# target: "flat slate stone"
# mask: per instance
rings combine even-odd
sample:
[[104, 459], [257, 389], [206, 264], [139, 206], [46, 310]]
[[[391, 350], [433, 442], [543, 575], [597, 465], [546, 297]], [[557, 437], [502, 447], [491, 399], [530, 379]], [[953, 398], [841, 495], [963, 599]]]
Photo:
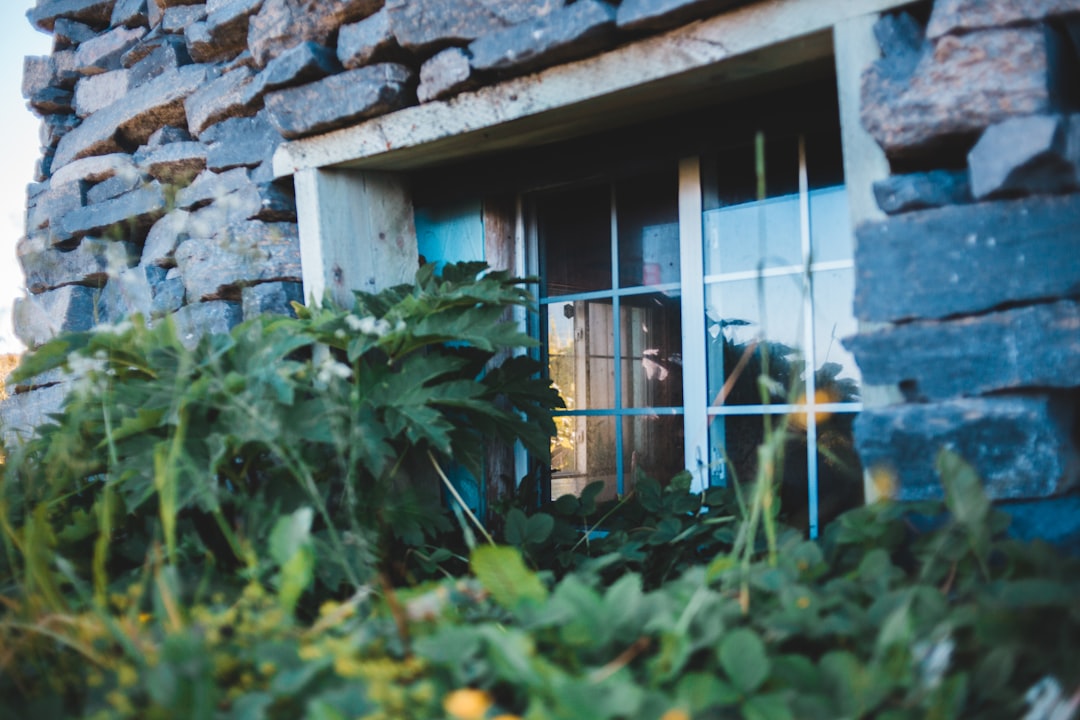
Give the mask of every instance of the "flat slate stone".
[[261, 8], [264, 0], [231, 0], [210, 11], [205, 21], [196, 22], [186, 28], [186, 37], [190, 55], [197, 62], [219, 62], [233, 58], [245, 50], [247, 45], [249, 18]]
[[148, 26], [148, 13], [147, 0], [116, 0], [110, 23], [113, 27], [123, 25], [129, 27]]
[[69, 387], [57, 384], [27, 392], [15, 394], [0, 403], [0, 435], [8, 448], [13, 448], [32, 439], [36, 428], [50, 421], [49, 415], [61, 413]]
[[114, 154], [94, 156], [74, 161], [57, 170], [53, 175], [51, 180], [53, 187], [76, 181], [84, 181], [91, 184], [101, 182], [117, 175], [137, 176], [138, 172], [131, 156], [125, 153], [114, 153]]
[[184, 286], [178, 271], [174, 267], [164, 279], [151, 285], [152, 294], [151, 317], [155, 319], [175, 312], [183, 306], [186, 298]]
[[47, 32], [51, 32], [57, 19], [64, 18], [77, 21], [96, 28], [102, 28], [109, 25], [116, 0], [38, 0], [35, 7], [27, 11], [26, 15], [30, 22], [39, 29]]
[[936, 0], [927, 29], [929, 38], [937, 38], [947, 34], [955, 34], [1022, 23], [1031, 23], [1062, 15], [1080, 13], [1080, 0], [994, 0], [990, 2], [983, 0]]
[[50, 86], [34, 93], [29, 99], [28, 106], [41, 115], [70, 113], [74, 111], [73, 102], [73, 93], [69, 90]]
[[1080, 286], [1080, 255], [1076, 246], [1076, 230], [1080, 225], [1080, 194], [972, 204], [901, 214], [880, 222], [868, 223], [857, 228], [855, 313], [861, 320], [893, 322], [913, 318], [937, 318], [983, 312], [1008, 304], [1072, 296]]
[[271, 162], [276, 149], [283, 141], [282, 137], [270, 122], [267, 111], [264, 110], [251, 117], [231, 118], [210, 127], [201, 136], [202, 141], [209, 144], [208, 157], [208, 168], [216, 172], [221, 172], [240, 167], [256, 167], [264, 163]]
[[267, 222], [296, 222], [295, 196], [273, 183], [258, 184], [250, 183], [225, 195], [217, 197], [209, 204], [193, 212], [188, 222], [188, 232], [194, 237], [209, 237], [214, 235], [220, 228], [247, 220], [259, 220]]
[[398, 42], [404, 49], [425, 57], [452, 45], [463, 45], [487, 34], [547, 15], [565, 5], [564, 0], [458, 0], [452, 3], [441, 0], [387, 0], [385, 6], [389, 14], [392, 31]]
[[82, 285], [90, 287], [101, 287], [107, 281], [111, 257], [115, 263], [117, 257], [137, 258], [137, 253], [133, 245], [88, 237], [82, 239], [75, 249], [64, 250], [51, 246], [44, 237], [38, 236], [21, 241], [17, 246], [17, 254], [26, 278], [26, 286], [29, 292], [36, 294], [67, 285]]
[[65, 18], [56, 18], [53, 31], [54, 47], [59, 50], [65, 50], [95, 37], [98, 33], [86, 24]]
[[265, 0], [261, 10], [251, 18], [248, 36], [248, 47], [258, 68], [265, 67], [267, 63], [287, 50], [305, 41], [311, 41], [327, 46], [342, 25], [361, 20], [382, 8], [383, 0], [337, 0], [333, 2], [311, 2], [307, 0]]
[[153, 148], [173, 143], [191, 141], [193, 138], [186, 128], [171, 126], [164, 126], [151, 134], [146, 143], [147, 146]]
[[113, 199], [136, 189], [147, 182], [149, 178], [139, 173], [122, 173], [114, 176], [95, 185], [86, 192], [86, 204], [94, 204]]
[[171, 316], [176, 328], [178, 339], [187, 349], [193, 350], [205, 334], [225, 334], [242, 321], [242, 308], [239, 302], [220, 301], [198, 302], [183, 306]]
[[80, 121], [76, 116], [68, 114], [49, 114], [42, 117], [42, 122], [39, 128], [39, 140], [42, 147], [55, 149], [60, 139], [78, 125]]
[[180, 36], [168, 36], [147, 46], [149, 52], [136, 62], [130, 66], [132, 87], [139, 87], [153, 79], [167, 72], [176, 70], [193, 62], [188, 53], [186, 44]]
[[1025, 542], [1042, 540], [1075, 557], [1080, 556], [1080, 493], [1074, 492], [1070, 494], [1032, 501], [1010, 501], [997, 504], [996, 509], [1007, 513], [1011, 520], [1008, 530], [1008, 536]]
[[211, 72], [206, 66], [192, 65], [162, 74], [150, 82], [131, 91], [125, 98], [86, 118], [81, 125], [70, 132], [59, 143], [53, 165], [55, 169], [81, 158], [116, 152], [123, 149], [117, 135], [122, 135], [126, 142], [135, 145], [143, 145], [153, 132], [164, 125], [187, 126], [183, 103], [188, 96], [204, 85]]
[[69, 285], [27, 297], [16, 298], [13, 307], [14, 328], [16, 336], [32, 349], [38, 347], [63, 332], [89, 330], [96, 322], [99, 292], [97, 288], [74, 285]]
[[340, 28], [337, 45], [337, 57], [345, 68], [353, 69], [381, 61], [400, 61], [403, 53], [394, 34], [388, 10], [385, 8], [358, 22], [345, 25]]
[[872, 385], [899, 385], [909, 400], [917, 401], [979, 395], [999, 391], [1035, 388], [1080, 388], [1080, 305], [1073, 301], [1060, 301], [948, 321], [917, 321], [854, 336], [843, 343], [853, 352], [866, 383]]
[[208, 170], [201, 173], [186, 187], [179, 190], [175, 199], [176, 207], [186, 210], [197, 209], [206, 205], [217, 199], [251, 184], [247, 170], [243, 168], [237, 168], [222, 173], [218, 173]]
[[190, 26], [207, 18], [207, 11], [205, 5], [201, 4], [171, 7], [164, 11], [159, 26], [164, 33], [182, 33]]
[[460, 48], [452, 47], [442, 51], [425, 61], [421, 68], [419, 85], [417, 91], [418, 101], [427, 102], [451, 96], [475, 86], [477, 84], [472, 78], [472, 68], [468, 53]]
[[177, 246], [189, 238], [190, 213], [184, 210], [172, 210], [154, 223], [148, 233], [144, 243], [140, 264], [145, 267], [154, 266], [170, 268], [175, 266], [174, 254]]
[[48, 226], [53, 218], [62, 216], [81, 207], [86, 203], [88, 183], [78, 181], [66, 183], [49, 183], [47, 189], [36, 198], [34, 206], [27, 211], [27, 229], [29, 233]]
[[165, 214], [167, 206], [164, 191], [161, 185], [155, 181], [140, 189], [111, 200], [78, 209], [63, 216], [59, 221], [60, 231], [76, 238], [91, 234], [101, 236], [118, 235], [130, 241], [141, 241], [147, 230], [158, 218]]
[[504, 30], [493, 32], [483, 36], [470, 44], [471, 64], [475, 71], [505, 74], [522, 73], [591, 55], [614, 44], [616, 9], [601, 0], [579, 0], [574, 4]]
[[934, 467], [936, 456], [942, 447], [948, 447], [973, 466], [983, 481], [988, 495], [994, 499], [1044, 498], [1063, 491], [1076, 484], [1077, 453], [1072, 439], [1074, 407], [1064, 398], [1000, 397], [956, 400], [932, 404], [915, 404], [863, 409], [854, 423], [856, 443], [864, 468], [872, 475], [881, 474], [894, 480], [899, 500], [918, 500], [942, 497], [943, 491]]
[[307, 85], [282, 90], [267, 94], [265, 99], [270, 121], [282, 136], [291, 139], [328, 131], [371, 117], [394, 111], [411, 103], [413, 99], [413, 74], [411, 69], [403, 65], [384, 63], [344, 72]]
[[247, 94], [250, 102], [261, 102], [261, 98], [267, 92], [314, 81], [339, 72], [343, 69], [332, 49], [309, 41], [287, 50], [269, 62], [248, 87]]
[[1040, 26], [976, 32], [957, 37], [947, 36], [926, 47], [912, 75], [904, 78], [886, 57], [878, 61], [863, 75], [861, 121], [890, 158], [902, 158], [928, 154], [943, 146], [972, 138], [989, 126], [1011, 117], [1047, 113], [1053, 106], [1056, 92], [1054, 74], [1060, 47], [1054, 32]]
[[739, 4], [743, 4], [747, 0], [624, 0], [619, 7], [617, 22], [620, 29], [635, 31], [653, 31], [665, 29], [679, 25], [704, 17], [712, 15]]
[[29, 99], [36, 94], [47, 89], [53, 84], [54, 74], [53, 62], [51, 56], [25, 56], [23, 63], [23, 72], [21, 90], [23, 98]]
[[50, 84], [54, 86], [69, 89], [73, 89], [77, 81], [83, 77], [76, 60], [76, 49], [54, 51], [52, 55], [52, 63], [54, 75]]
[[950, 205], [968, 204], [973, 201], [967, 171], [934, 170], [929, 172], [898, 175], [893, 175], [884, 180], [875, 182], [873, 186], [875, 197], [880, 208], [889, 215]]
[[192, 238], [182, 243], [176, 250], [175, 257], [189, 300], [207, 300], [239, 296], [240, 287], [269, 281], [299, 282], [301, 278], [299, 242], [296, 225], [292, 223], [266, 223], [258, 221], [248, 221], [233, 224], [209, 238]]
[[130, 87], [130, 71], [125, 68], [87, 77], [80, 80], [76, 86], [74, 98], [74, 105], [75, 113], [79, 118], [84, 118], [100, 110], [125, 97]]
[[977, 199], [1033, 194], [1060, 193], [1080, 189], [1080, 178], [1073, 160], [1067, 157], [1066, 121], [1060, 116], [1035, 115], [1008, 119], [987, 129], [968, 155], [972, 192]]
[[295, 302], [303, 304], [303, 288], [302, 283], [294, 282], [268, 282], [242, 288], [241, 301], [244, 321], [263, 315], [271, 314], [296, 316], [291, 304]]
[[251, 97], [248, 91], [253, 81], [253, 71], [248, 68], [241, 68], [216, 78], [191, 94], [184, 102], [190, 133], [200, 138], [204, 130], [210, 126], [229, 118], [255, 115], [262, 107], [262, 99], [258, 97]]
[[140, 166], [148, 175], [166, 184], [185, 186], [206, 168], [207, 156], [207, 148], [201, 143], [192, 141], [167, 144], [150, 152]]
[[145, 27], [128, 28], [120, 26], [79, 45], [75, 53], [75, 59], [79, 72], [84, 75], [92, 75], [122, 68], [121, 58], [138, 43], [147, 32]]

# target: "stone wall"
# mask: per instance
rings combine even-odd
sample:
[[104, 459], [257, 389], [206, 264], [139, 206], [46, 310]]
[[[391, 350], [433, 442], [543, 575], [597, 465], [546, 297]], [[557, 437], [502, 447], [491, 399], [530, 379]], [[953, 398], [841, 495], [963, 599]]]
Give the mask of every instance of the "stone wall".
[[1080, 381], [1080, 124], [1076, 104], [1080, 3], [1057, 0], [937, 0], [926, 24], [904, 13], [883, 17], [875, 29], [884, 56], [864, 75], [862, 121], [889, 156], [895, 174], [873, 188], [880, 206], [890, 217], [858, 228], [856, 315], [876, 328], [848, 341], [868, 384], [899, 386], [904, 402], [865, 410], [856, 423], [857, 440], [863, 462], [880, 485], [897, 488], [900, 497], [915, 499], [941, 494], [933, 469], [934, 451], [948, 445], [975, 464], [993, 497], [1012, 502], [1020, 530], [1080, 544], [1080, 517], [1077, 391]]

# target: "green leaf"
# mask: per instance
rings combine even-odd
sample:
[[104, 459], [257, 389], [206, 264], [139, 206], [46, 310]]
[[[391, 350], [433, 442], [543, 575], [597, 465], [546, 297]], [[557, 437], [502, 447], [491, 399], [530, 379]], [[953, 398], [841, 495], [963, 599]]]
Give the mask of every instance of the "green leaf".
[[690, 711], [696, 714], [717, 706], [729, 706], [738, 702], [740, 698], [740, 693], [728, 683], [711, 673], [691, 672], [682, 677], [679, 681], [675, 691], [677, 699], [689, 706]]
[[505, 520], [505, 538], [507, 543], [516, 547], [520, 547], [524, 545], [527, 533], [527, 525], [528, 519], [524, 513], [519, 508], [512, 508], [507, 514]]
[[742, 706], [743, 720], [793, 720], [794, 717], [783, 695], [777, 693], [756, 695], [748, 699]]
[[478, 547], [472, 552], [470, 566], [476, 577], [497, 603], [510, 610], [516, 609], [522, 602], [530, 601], [540, 603], [547, 599], [548, 592], [537, 574], [526, 567], [518, 550], [513, 547], [484, 545]]
[[969, 544], [976, 557], [984, 567], [989, 550], [990, 540], [988, 522], [991, 505], [982, 483], [974, 468], [953, 452], [943, 449], [937, 457], [937, 466], [945, 491], [945, 499], [946, 505], [958, 523], [965, 526], [969, 534]]
[[746, 628], [739, 628], [726, 634], [721, 641], [718, 653], [721, 666], [737, 688], [745, 694], [752, 693], [760, 687], [768, 677], [770, 670], [770, 664], [763, 641], [754, 631]]
[[526, 527], [525, 537], [527, 542], [537, 544], [542, 543], [547, 540], [550, 536], [554, 528], [554, 517], [545, 513], [538, 513], [529, 517]]

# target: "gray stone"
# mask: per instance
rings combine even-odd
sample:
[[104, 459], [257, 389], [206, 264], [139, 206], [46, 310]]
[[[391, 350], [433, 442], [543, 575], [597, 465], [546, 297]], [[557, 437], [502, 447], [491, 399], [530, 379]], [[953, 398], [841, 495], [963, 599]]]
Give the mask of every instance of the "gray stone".
[[172, 313], [180, 309], [185, 301], [185, 289], [181, 278], [174, 268], [171, 272], [176, 274], [166, 277], [151, 287], [153, 293], [152, 297], [151, 316], [155, 319]]
[[971, 191], [967, 171], [934, 170], [929, 172], [900, 175], [893, 175], [884, 180], [873, 183], [873, 189], [878, 205], [886, 213], [893, 214], [957, 204], [966, 204], [972, 202]]
[[259, 184], [274, 182], [276, 179], [271, 158], [249, 169], [249, 175], [252, 181]]
[[50, 422], [50, 416], [61, 412], [68, 389], [67, 385], [53, 385], [28, 392], [18, 393], [0, 402], [0, 435], [6, 447], [10, 449], [29, 441], [34, 437], [36, 428]]
[[291, 304], [295, 302], [303, 304], [303, 288], [302, 283], [290, 282], [269, 282], [246, 287], [242, 289], [241, 300], [244, 321], [261, 315], [272, 314], [296, 316]]
[[65, 18], [58, 18], [55, 22], [53, 31], [54, 47], [59, 50], [65, 50], [95, 37], [97, 33], [94, 29], [85, 24]]
[[178, 339], [187, 349], [193, 350], [205, 334], [227, 334], [231, 329], [242, 321], [242, 309], [239, 302], [211, 301], [185, 305], [171, 316], [176, 328]]
[[53, 167], [60, 167], [80, 158], [116, 152], [122, 149], [118, 136], [131, 145], [143, 145], [153, 132], [164, 125], [187, 126], [183, 103], [189, 95], [205, 84], [210, 72], [206, 66], [185, 66], [175, 71], [167, 72], [130, 92], [124, 99], [86, 118], [81, 125], [70, 132], [59, 142]]
[[339, 32], [337, 46], [337, 57], [345, 68], [353, 69], [381, 61], [401, 61], [402, 52], [393, 33], [388, 10], [384, 8], [359, 22], [342, 26]]
[[54, 385], [65, 382], [69, 382], [73, 377], [60, 366], [17, 382], [13, 381], [14, 369], [5, 380], [6, 391], [10, 394], [17, 393], [25, 393], [29, 391]]
[[37, 197], [33, 208], [27, 211], [27, 229], [29, 233], [49, 225], [52, 218], [62, 216], [83, 206], [87, 199], [87, 183], [79, 181], [67, 183], [49, 183], [48, 188]]
[[39, 141], [44, 148], [55, 148], [61, 138], [79, 124], [80, 120], [76, 116], [68, 114], [52, 114], [43, 116], [39, 131]]
[[1080, 13], [1080, 0], [996, 0], [989, 2], [982, 0], [936, 0], [928, 27], [928, 36], [935, 39], [947, 34], [955, 34], [1022, 23], [1031, 23], [1062, 15]]
[[93, 186], [86, 194], [86, 204], [94, 204], [113, 199], [136, 189], [147, 182], [148, 178], [138, 173], [125, 173], [116, 175]]
[[64, 250], [51, 246], [41, 235], [20, 241], [17, 247], [18, 258], [25, 274], [27, 289], [32, 293], [37, 294], [67, 285], [79, 285], [101, 287], [107, 280], [111, 262], [115, 266], [126, 267], [139, 257], [133, 245], [126, 243], [119, 243], [89, 237], [83, 238], [75, 249]]
[[988, 128], [968, 155], [972, 192], [977, 199], [1043, 193], [1059, 193], [1077, 189], [1080, 185], [1077, 169], [1067, 156], [1066, 125], [1060, 116], [1027, 116], [1009, 119]]
[[76, 86], [75, 95], [75, 115], [84, 118], [100, 110], [125, 97], [129, 89], [130, 71], [125, 68], [82, 78]]
[[167, 72], [176, 70], [183, 66], [192, 64], [192, 60], [188, 54], [186, 44], [182, 38], [174, 36], [168, 36], [144, 47], [150, 52], [130, 66], [131, 74], [131, 85], [136, 88]]
[[173, 210], [157, 221], [150, 229], [145, 240], [140, 264], [145, 267], [156, 266], [167, 268], [175, 266], [174, 254], [178, 245], [190, 237], [189, 229], [190, 213], [183, 210]]
[[1004, 305], [1074, 295], [1080, 284], [1080, 254], [1076, 250], [1076, 228], [1080, 227], [1080, 195], [1038, 197], [947, 207], [898, 215], [881, 222], [863, 224], [857, 229], [855, 311], [858, 318], [870, 321], [897, 321], [910, 318], [936, 318], [987, 311]]
[[214, 201], [192, 213], [187, 229], [193, 237], [211, 237], [222, 227], [247, 220], [261, 220], [267, 222], [296, 222], [295, 201], [291, 193], [283, 190], [276, 184], [270, 183], [259, 185], [249, 183], [244, 186], [225, 195], [217, 197]]
[[57, 51], [52, 54], [52, 62], [54, 75], [51, 84], [55, 86], [70, 89], [74, 88], [77, 81], [83, 77], [76, 60], [76, 49]]
[[216, 9], [208, 9], [208, 15], [205, 21], [194, 23], [185, 30], [190, 55], [197, 62], [219, 62], [233, 58], [245, 50], [247, 45], [249, 18], [261, 8], [264, 0], [230, 0]]
[[441, 0], [387, 0], [386, 5], [393, 34], [404, 49], [422, 56], [429, 56], [440, 50], [453, 45], [463, 45], [487, 34], [544, 16], [564, 6], [564, 0], [464, 0], [452, 3]]
[[625, 0], [619, 7], [618, 18], [618, 25], [620, 29], [635, 31], [653, 31], [665, 29], [717, 13], [738, 4], [742, 4], [746, 0]]
[[59, 222], [61, 232], [77, 238], [90, 234], [99, 235], [116, 235], [135, 242], [141, 241], [147, 230], [166, 210], [166, 199], [162, 186], [156, 181], [139, 189], [114, 199], [78, 209], [62, 217]]
[[175, 257], [189, 300], [206, 300], [230, 297], [239, 298], [239, 289], [244, 286], [271, 281], [299, 282], [301, 278], [299, 243], [296, 226], [291, 223], [266, 223], [259, 221], [248, 221], [231, 225], [210, 238], [194, 237], [182, 243], [176, 250]]
[[862, 96], [862, 123], [892, 159], [925, 154], [959, 139], [963, 141], [988, 127], [1011, 117], [1049, 112], [1057, 93], [1055, 71], [1058, 42], [1054, 33], [1044, 28], [1034, 27], [975, 32], [961, 37], [946, 36], [926, 48], [910, 78], [900, 77], [888, 58], [878, 61], [863, 75]]
[[56, 186], [80, 180], [91, 184], [101, 182], [117, 175], [123, 175], [131, 177], [137, 176], [138, 172], [130, 155], [123, 153], [93, 156], [74, 161], [57, 170], [52, 177], [52, 184]]
[[37, 5], [26, 13], [27, 17], [33, 25], [42, 30], [51, 32], [57, 19], [64, 18], [81, 22], [96, 28], [102, 28], [109, 25], [116, 0], [38, 0]]
[[294, 138], [324, 132], [398, 109], [410, 103], [413, 97], [411, 86], [414, 77], [411, 69], [402, 65], [386, 63], [344, 72], [310, 84], [269, 93], [265, 98], [270, 121], [283, 137]]
[[222, 173], [218, 173], [207, 170], [198, 175], [190, 185], [179, 190], [175, 199], [176, 207], [186, 210], [197, 209], [206, 205], [217, 199], [251, 184], [247, 170], [243, 168], [237, 168]]
[[616, 9], [601, 0], [579, 0], [572, 5], [504, 30], [487, 34], [469, 45], [472, 67], [479, 72], [523, 73], [590, 55], [614, 44]]
[[13, 309], [15, 335], [30, 348], [38, 347], [62, 332], [88, 330], [96, 324], [99, 313], [98, 301], [99, 293], [97, 288], [74, 285], [69, 285], [27, 297], [16, 298]]
[[957, 453], [976, 469], [991, 499], [1010, 499], [1046, 497], [1063, 491], [1076, 482], [1076, 449], [1070, 437], [1074, 425], [1072, 404], [1059, 397], [1000, 397], [957, 400], [933, 404], [916, 404], [864, 409], [855, 422], [856, 443], [863, 465], [871, 475], [893, 478], [900, 500], [917, 500], [942, 497], [942, 489], [934, 467], [936, 455], [944, 446]]
[[52, 85], [54, 78], [54, 65], [50, 56], [25, 56], [23, 63], [23, 72], [21, 90], [23, 97], [28, 100], [36, 94], [45, 90]]
[[207, 127], [229, 118], [253, 116], [262, 108], [262, 98], [251, 98], [247, 91], [253, 80], [253, 72], [247, 68], [241, 68], [215, 79], [194, 92], [187, 98], [184, 104], [188, 120], [189, 130], [198, 138]]
[[258, 69], [250, 52], [246, 50], [235, 57], [221, 65], [222, 73], [227, 73], [242, 68], [247, 68], [257, 72]]
[[182, 33], [190, 26], [206, 18], [207, 12], [204, 4], [170, 7], [164, 11], [160, 24], [162, 31], [168, 33]]
[[178, 185], [186, 185], [206, 168], [207, 148], [199, 142], [178, 142], [165, 145], [150, 152], [140, 166], [147, 174], [165, 184]]
[[460, 48], [452, 47], [442, 51], [425, 61], [421, 68], [419, 85], [417, 91], [418, 100], [423, 103], [451, 96], [475, 86], [476, 82], [472, 80], [472, 68], [468, 54]]
[[112, 275], [102, 290], [101, 304], [109, 320], [114, 323], [138, 314], [144, 318], [157, 318], [175, 311], [183, 304], [183, 288], [178, 277], [173, 280], [168, 279], [168, 270], [155, 266], [136, 265]]
[[1080, 388], [1080, 307], [1074, 301], [1059, 301], [948, 321], [916, 321], [873, 332], [866, 332], [844, 342], [853, 353], [866, 383], [873, 385], [899, 385], [909, 400], [918, 401], [985, 394], [998, 391], [1034, 388]]
[[383, 0], [339, 0], [333, 3], [318, 2], [311, 0], [265, 0], [260, 12], [251, 18], [248, 37], [248, 46], [258, 67], [264, 67], [271, 60], [287, 50], [305, 41], [312, 41], [322, 45], [328, 45], [341, 26], [367, 17], [383, 6]]
[[41, 115], [73, 113], [73, 92], [61, 88], [50, 86], [34, 93], [29, 99], [28, 106]]
[[122, 68], [121, 59], [148, 31], [142, 27], [131, 28], [118, 27], [79, 45], [75, 53], [75, 58], [80, 74], [92, 75]]
[[186, 128], [171, 126], [164, 126], [151, 134], [147, 141], [146, 145], [151, 148], [159, 147], [167, 144], [192, 141], [193, 138]]
[[148, 17], [147, 0], [117, 0], [111, 18], [111, 26], [116, 26], [123, 25], [129, 27], [148, 26]]
[[884, 14], [874, 25], [874, 34], [883, 55], [891, 60], [900, 59], [906, 67], [902, 72], [907, 75], [914, 71], [925, 42], [925, 30], [911, 15], [905, 12]]
[[1080, 556], [1080, 494], [1072, 493], [1045, 499], [1028, 501], [1011, 501], [998, 504], [996, 509], [1004, 512], [1010, 516], [1011, 522], [1007, 532], [1010, 537], [1026, 542], [1042, 540], [1075, 557]]
[[284, 52], [266, 65], [265, 69], [258, 74], [248, 90], [249, 97], [253, 100], [261, 98], [265, 93], [291, 86], [311, 82], [343, 70], [333, 51], [326, 47], [312, 42], [305, 42]]
[[202, 140], [209, 143], [208, 160], [208, 168], [217, 172], [221, 172], [238, 167], [254, 167], [271, 160], [276, 149], [283, 141], [281, 136], [271, 124], [265, 110], [252, 117], [229, 119], [208, 128], [202, 135]]

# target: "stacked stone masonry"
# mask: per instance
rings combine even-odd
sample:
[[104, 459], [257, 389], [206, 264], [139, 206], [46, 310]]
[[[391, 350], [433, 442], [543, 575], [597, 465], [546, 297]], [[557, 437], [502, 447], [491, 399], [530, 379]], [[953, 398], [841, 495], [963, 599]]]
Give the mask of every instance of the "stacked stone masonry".
[[[23, 91], [31, 108], [42, 117], [42, 154], [35, 183], [28, 189], [26, 236], [19, 249], [30, 293], [16, 308], [17, 334], [32, 347], [64, 329], [85, 328], [138, 312], [153, 320], [174, 313], [189, 340], [262, 312], [284, 312], [300, 294], [300, 261], [291, 182], [274, 182], [270, 159], [282, 141], [331, 131], [419, 103], [442, 102], [485, 85], [578, 59], [746, 5], [750, 0], [155, 0], [39, 0], [27, 17], [55, 39], [52, 56], [26, 58]], [[1076, 67], [1080, 67], [1080, 0], [926, 0], [909, 13], [885, 14], [874, 29], [883, 55], [863, 77], [862, 123], [885, 151], [895, 172], [873, 188], [887, 219], [858, 228], [856, 314], [879, 328], [849, 340], [869, 384], [900, 386], [906, 402], [867, 410], [858, 423], [865, 466], [893, 474], [903, 497], [921, 497], [931, 485], [926, 458], [946, 444], [975, 459], [998, 498], [1042, 498], [1069, 492], [1077, 484], [1076, 409], [1080, 347], [1080, 107]], [[985, 442], [1004, 447], [998, 454], [977, 452]]]

